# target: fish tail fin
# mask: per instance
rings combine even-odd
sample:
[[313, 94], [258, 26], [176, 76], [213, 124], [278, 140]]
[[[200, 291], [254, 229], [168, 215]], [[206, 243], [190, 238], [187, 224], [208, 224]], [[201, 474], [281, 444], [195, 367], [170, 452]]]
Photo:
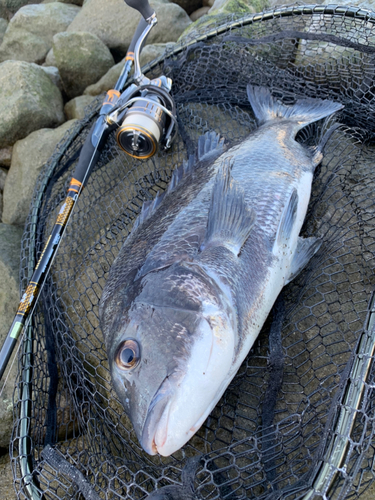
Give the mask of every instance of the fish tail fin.
[[267, 88], [263, 87], [247, 85], [247, 94], [259, 126], [268, 121], [279, 119], [288, 119], [295, 123], [295, 132], [309, 124], [331, 115], [343, 108], [342, 104], [327, 100], [323, 100], [315, 98], [298, 99], [293, 105], [284, 105], [275, 99]]

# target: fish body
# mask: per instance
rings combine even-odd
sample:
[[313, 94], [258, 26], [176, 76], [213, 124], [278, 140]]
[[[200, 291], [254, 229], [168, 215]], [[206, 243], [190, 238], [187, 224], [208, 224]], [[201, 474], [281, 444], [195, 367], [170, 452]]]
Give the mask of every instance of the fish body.
[[294, 106], [285, 106], [275, 101], [266, 89], [248, 86], [248, 93], [259, 127], [241, 143], [225, 151], [222, 142], [214, 132], [199, 138], [197, 161], [190, 160], [176, 171], [168, 192], [145, 210], [135, 229], [125, 242], [111, 269], [100, 303], [100, 316], [114, 387], [133, 424], [141, 445], [148, 453], [168, 456], [185, 444], [200, 427], [220, 398], [251, 348], [281, 290], [306, 264], [319, 247], [318, 238], [301, 239], [299, 235], [305, 217], [310, 196], [313, 173], [322, 156], [319, 148], [314, 152], [295, 141], [296, 134], [303, 126], [332, 114], [341, 108], [340, 104], [314, 99], [298, 100]]

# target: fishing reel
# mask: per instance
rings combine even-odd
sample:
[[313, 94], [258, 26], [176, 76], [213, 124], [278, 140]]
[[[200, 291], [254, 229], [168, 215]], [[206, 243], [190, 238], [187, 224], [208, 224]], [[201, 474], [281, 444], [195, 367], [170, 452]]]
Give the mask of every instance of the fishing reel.
[[[105, 102], [102, 107], [101, 114], [105, 114], [107, 123], [112, 129], [117, 127], [116, 138], [119, 147], [126, 153], [134, 158], [145, 159], [152, 157], [159, 149], [168, 149], [175, 137], [177, 132], [176, 107], [173, 99], [170, 94], [172, 84], [172, 80], [164, 76], [151, 80], [142, 74], [139, 61], [142, 47], [150, 31], [157, 24], [156, 13], [151, 9], [152, 14], [146, 18], [138, 39], [135, 45], [134, 54], [129, 50], [126, 59], [134, 59], [134, 83], [127, 88], [122, 94], [116, 90], [109, 91]], [[148, 7], [148, 2], [142, 2]]]
[[155, 154], [158, 148], [165, 149], [169, 148], [176, 132], [176, 111], [174, 102], [169, 93], [172, 81], [164, 76], [146, 84], [134, 89], [134, 93], [130, 99], [126, 102], [126, 112], [119, 120], [120, 124], [117, 130], [116, 135], [117, 142], [121, 149], [131, 156], [136, 158], [145, 159], [149, 158]]

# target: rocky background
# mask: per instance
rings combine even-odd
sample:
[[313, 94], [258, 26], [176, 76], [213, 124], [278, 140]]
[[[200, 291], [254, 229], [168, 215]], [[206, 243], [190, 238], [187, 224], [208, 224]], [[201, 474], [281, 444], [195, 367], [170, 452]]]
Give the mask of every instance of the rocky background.
[[[120, 0], [0, 0], [0, 278], [0, 346], [6, 336], [19, 302], [19, 277], [20, 243], [36, 180], [40, 171], [53, 152], [55, 147], [75, 121], [84, 117], [85, 109], [96, 97], [114, 86], [120, 74], [126, 52], [139, 20], [139, 14]], [[266, 8], [287, 2], [279, 0], [149, 0], [158, 15], [158, 26], [151, 32], [141, 56], [142, 65], [162, 54], [167, 44], [176, 42], [199, 19], [198, 24], [205, 22], [201, 17], [233, 12], [260, 12]], [[3, 500], [15, 499], [8, 454], [12, 428], [13, 414], [12, 400], [16, 370], [13, 366], [4, 392], [0, 397], [0, 495]], [[372, 0], [365, 2], [342, 0], [339, 4], [356, 5], [370, 9]], [[315, 3], [333, 3], [327, 0]]]

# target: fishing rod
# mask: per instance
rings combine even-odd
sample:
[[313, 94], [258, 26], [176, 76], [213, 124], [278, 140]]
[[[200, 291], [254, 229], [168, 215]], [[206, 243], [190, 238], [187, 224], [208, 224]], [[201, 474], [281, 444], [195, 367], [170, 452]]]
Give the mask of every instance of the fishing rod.
[[[22, 297], [16, 314], [0, 352], [0, 381], [3, 375], [21, 332], [29, 322], [47, 276], [74, 208], [110, 133], [117, 128], [116, 139], [121, 149], [134, 158], [147, 159], [154, 155], [159, 148], [166, 149], [170, 147], [177, 133], [176, 110], [175, 104], [170, 94], [172, 81], [164, 75], [152, 80], [143, 75], [140, 66], [140, 53], [147, 37], [151, 30], [157, 23], [156, 13], [150, 6], [147, 0], [124, 0], [127, 4], [140, 12], [142, 17], [137, 27], [126, 55], [124, 67], [114, 88], [108, 91], [100, 110], [99, 116], [90, 131], [82, 148], [78, 162], [69, 185], [67, 195], [58, 214], [55, 224], [41, 254], [25, 292]], [[134, 83], [127, 87], [125, 86], [134, 62]]]

